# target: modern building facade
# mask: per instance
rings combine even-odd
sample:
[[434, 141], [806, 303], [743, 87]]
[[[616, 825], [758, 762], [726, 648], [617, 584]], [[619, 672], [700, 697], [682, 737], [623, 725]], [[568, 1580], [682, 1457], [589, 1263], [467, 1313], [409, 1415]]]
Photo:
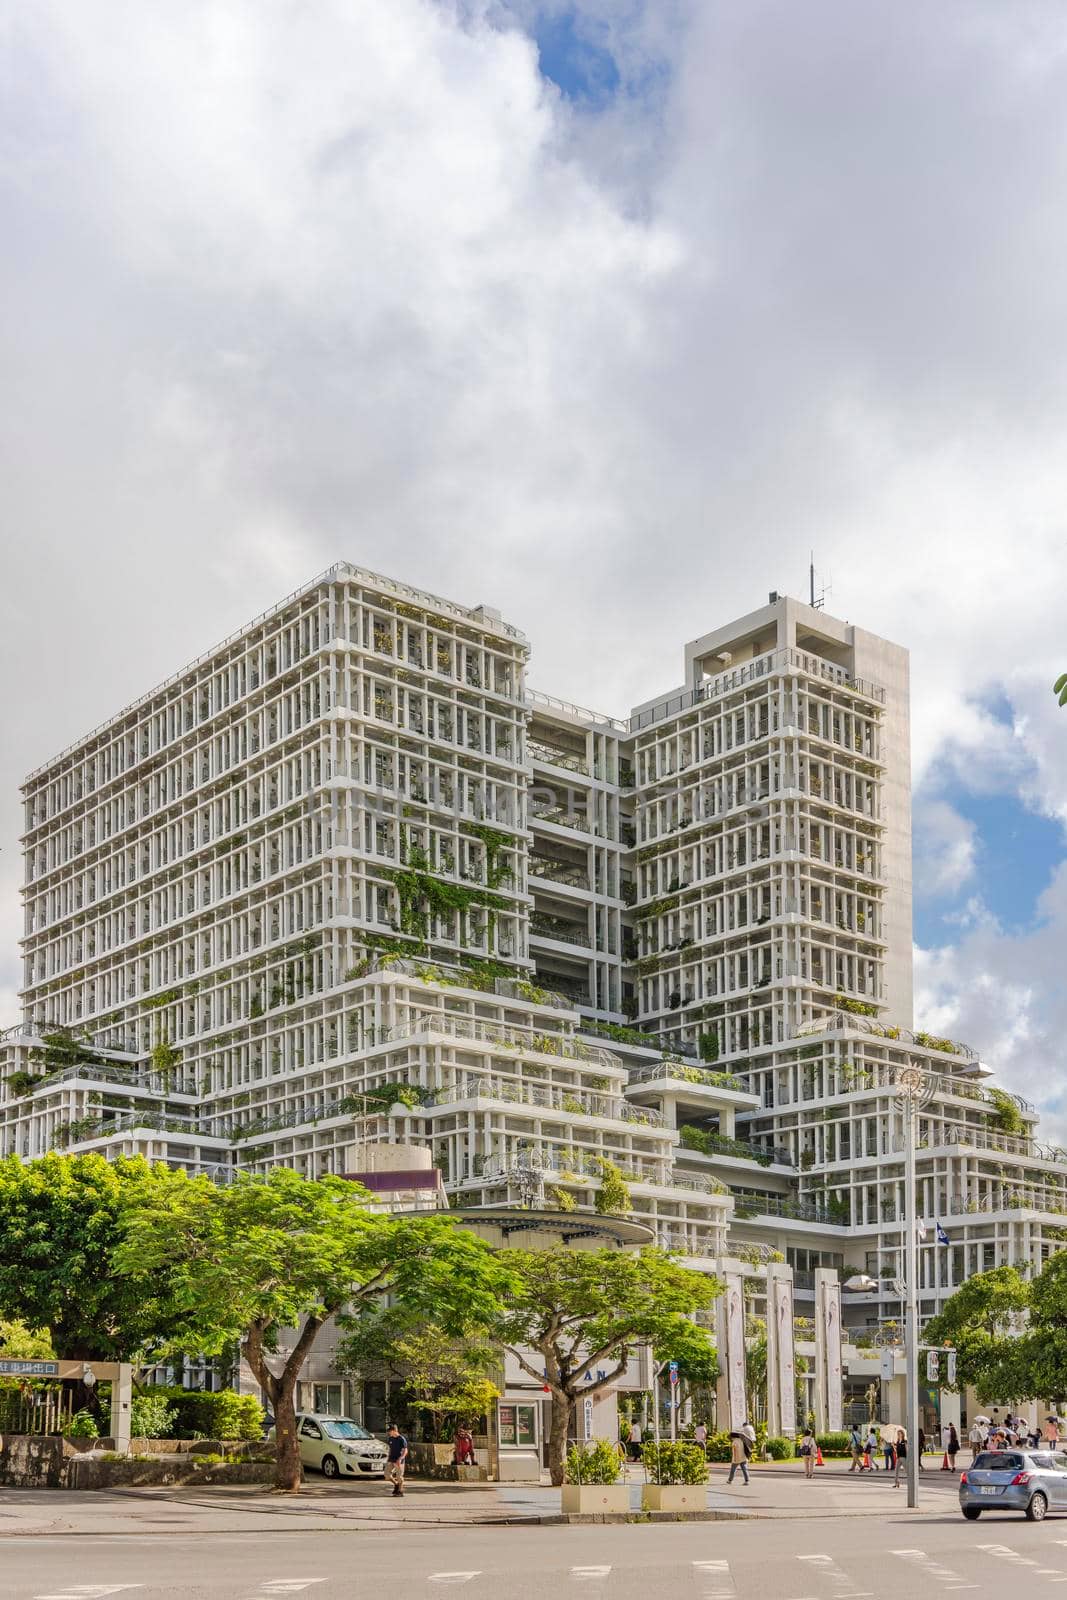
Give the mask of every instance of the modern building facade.
[[905, 650], [785, 597], [685, 646], [683, 684], [617, 720], [553, 700], [527, 687], [527, 639], [488, 606], [468, 608], [341, 563], [29, 776], [25, 785], [24, 1017], [0, 1041], [0, 1153], [29, 1159], [52, 1148], [138, 1153], [218, 1177], [284, 1163], [310, 1175], [351, 1171], [351, 1150], [389, 1144], [427, 1149], [457, 1208], [589, 1210], [616, 1170], [629, 1185], [631, 1213], [662, 1245], [704, 1269], [786, 1257], [802, 1298], [820, 1267], [870, 1272], [879, 1290], [847, 1301], [847, 1321], [872, 1333], [898, 1317], [904, 1163], [894, 1077], [905, 1063], [924, 1067], [931, 1092], [920, 1124], [919, 1207], [931, 1225], [920, 1268], [924, 1316], [971, 1273], [1012, 1260], [1039, 1263], [1062, 1244], [1067, 1218], [1067, 1155], [1036, 1143], [1034, 1109], [998, 1088], [968, 1047], [913, 1031], [908, 662]]

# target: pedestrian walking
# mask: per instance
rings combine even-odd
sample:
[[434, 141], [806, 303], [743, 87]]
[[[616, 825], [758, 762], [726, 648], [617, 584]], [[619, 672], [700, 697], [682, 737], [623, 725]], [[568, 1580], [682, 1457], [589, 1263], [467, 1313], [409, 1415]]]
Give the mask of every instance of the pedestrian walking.
[[955, 1424], [950, 1424], [947, 1452], [951, 1471], [956, 1472], [956, 1457], [960, 1448], [960, 1439]]
[[402, 1496], [404, 1492], [404, 1482], [406, 1462], [408, 1455], [408, 1440], [400, 1431], [397, 1423], [389, 1425], [387, 1440], [388, 1458], [387, 1465], [387, 1477], [393, 1485], [393, 1496]]
[[865, 1451], [865, 1470], [874, 1472], [878, 1470], [877, 1461], [878, 1439], [873, 1423], [868, 1428]]
[[731, 1446], [731, 1464], [728, 1476], [728, 1484], [733, 1482], [736, 1472], [740, 1468], [745, 1485], [749, 1484], [748, 1461], [751, 1447], [750, 1442], [744, 1431], [739, 1429], [730, 1433]]
[[850, 1430], [850, 1445], [852, 1456], [852, 1461], [849, 1471], [854, 1472], [863, 1471], [863, 1447], [860, 1432], [857, 1424], [853, 1423]]
[[903, 1429], [897, 1429], [894, 1454], [894, 1487], [899, 1487], [901, 1468], [902, 1464], [906, 1462], [908, 1445], [906, 1435]]
[[882, 1448], [885, 1470], [889, 1472], [894, 1470], [896, 1463], [896, 1452], [894, 1443], [887, 1432], [883, 1437], [882, 1444]]
[[643, 1436], [641, 1423], [635, 1420], [631, 1425], [629, 1439], [630, 1454], [633, 1461], [640, 1461], [642, 1453], [642, 1440]]
[[924, 1429], [920, 1426], [918, 1430], [917, 1446], [918, 1464], [918, 1468], [921, 1473], [924, 1469], [923, 1455], [927, 1445], [926, 1435]]
[[814, 1475], [816, 1452], [816, 1442], [810, 1428], [805, 1428], [800, 1447], [800, 1454], [804, 1463], [805, 1475], [806, 1479], [812, 1479]]
[[700, 1446], [706, 1457], [707, 1440], [708, 1434], [707, 1426], [702, 1422], [698, 1422], [694, 1429], [694, 1442]]
[[970, 1427], [968, 1436], [972, 1457], [972, 1461], [984, 1447], [985, 1435], [984, 1425], [975, 1420]]

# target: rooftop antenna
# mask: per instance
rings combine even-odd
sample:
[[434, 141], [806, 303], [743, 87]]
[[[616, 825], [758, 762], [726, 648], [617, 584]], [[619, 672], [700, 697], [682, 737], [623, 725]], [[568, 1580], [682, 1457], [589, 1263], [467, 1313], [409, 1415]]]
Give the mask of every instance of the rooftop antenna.
[[828, 584], [823, 585], [817, 592], [816, 587], [816, 574], [814, 564], [814, 554], [812, 550], [809, 561], [809, 580], [810, 606], [814, 609], [824, 609], [826, 596], [832, 592], [832, 585]]

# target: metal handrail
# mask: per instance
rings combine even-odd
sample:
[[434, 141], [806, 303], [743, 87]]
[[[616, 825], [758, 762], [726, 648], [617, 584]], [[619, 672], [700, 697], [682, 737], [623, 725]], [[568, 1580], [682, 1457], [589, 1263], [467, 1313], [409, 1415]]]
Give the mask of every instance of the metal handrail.
[[628, 725], [629, 732], [636, 732], [706, 701], [718, 698], [782, 668], [794, 667], [808, 675], [854, 691], [883, 705], [886, 699], [886, 689], [872, 681], [850, 677], [846, 670], [811, 654], [793, 649], [783, 649], [767, 653], [733, 669], [719, 674], [693, 689], [683, 691], [631, 716]]

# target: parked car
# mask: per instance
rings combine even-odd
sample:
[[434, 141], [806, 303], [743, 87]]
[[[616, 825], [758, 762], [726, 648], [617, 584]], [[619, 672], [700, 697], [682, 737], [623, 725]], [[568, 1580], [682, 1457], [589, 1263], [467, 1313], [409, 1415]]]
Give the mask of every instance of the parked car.
[[984, 1511], [1022, 1512], [1031, 1521], [1042, 1521], [1049, 1510], [1067, 1512], [1067, 1455], [1050, 1451], [1025, 1448], [1012, 1448], [998, 1451], [990, 1450], [979, 1453], [970, 1467], [960, 1475], [959, 1497], [963, 1517], [976, 1521]]
[[[344, 1476], [384, 1476], [388, 1451], [383, 1443], [351, 1419], [310, 1413], [297, 1413], [296, 1420], [301, 1463], [304, 1467], [319, 1470], [329, 1479]], [[267, 1437], [273, 1439], [276, 1430], [272, 1427]]]

